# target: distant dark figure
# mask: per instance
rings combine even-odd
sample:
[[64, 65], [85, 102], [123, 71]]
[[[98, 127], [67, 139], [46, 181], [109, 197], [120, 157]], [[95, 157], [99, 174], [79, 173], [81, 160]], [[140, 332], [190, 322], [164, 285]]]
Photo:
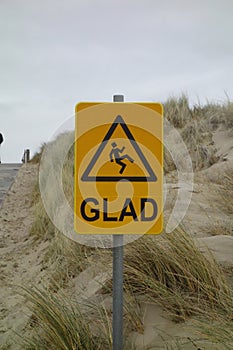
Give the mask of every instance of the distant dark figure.
[[112, 149], [109, 156], [110, 156], [110, 161], [113, 162], [115, 158], [115, 162], [121, 166], [121, 168], [119, 172], [121, 175], [124, 172], [125, 168], [127, 165], [123, 162], [121, 161], [124, 159], [128, 159], [132, 164], [134, 161], [130, 156], [126, 154], [121, 156], [120, 154], [124, 151], [125, 147], [122, 147], [122, 149], [117, 148], [117, 144], [114, 142], [111, 144], [113, 148]]
[[[2, 133], [0, 133], [0, 147], [3, 142], [4, 140]], [[1, 163], [1, 154], [0, 156], [0, 165]]]
[[22, 158], [22, 162], [24, 163], [28, 163], [30, 159], [30, 151], [31, 150], [28, 149], [24, 150], [24, 153]]

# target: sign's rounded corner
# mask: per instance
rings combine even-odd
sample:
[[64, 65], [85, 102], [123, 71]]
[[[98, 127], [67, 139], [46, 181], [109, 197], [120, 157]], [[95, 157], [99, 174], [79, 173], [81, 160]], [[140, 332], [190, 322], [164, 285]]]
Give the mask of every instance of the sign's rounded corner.
[[158, 102], [157, 104], [160, 108], [160, 113], [162, 117], [164, 114], [164, 107], [162, 103]]
[[159, 102], [138, 102], [140, 103], [135, 103], [149, 109], [153, 110], [152, 111], [161, 115], [162, 118], [163, 116], [164, 111], [163, 104]]
[[77, 103], [76, 102], [75, 108], [75, 112], [77, 113], [82, 109], [87, 107], [85, 107], [87, 104], [87, 102], [81, 101]]

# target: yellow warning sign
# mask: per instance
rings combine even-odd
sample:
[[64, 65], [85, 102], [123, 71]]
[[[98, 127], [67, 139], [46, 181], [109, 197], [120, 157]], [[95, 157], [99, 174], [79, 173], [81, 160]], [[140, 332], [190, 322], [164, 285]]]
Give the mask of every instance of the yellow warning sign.
[[163, 134], [162, 105], [157, 103], [79, 103], [76, 107], [75, 150], [75, 207], [74, 212], [76, 233], [87, 234], [129, 234], [160, 233], [162, 229], [162, 203]]

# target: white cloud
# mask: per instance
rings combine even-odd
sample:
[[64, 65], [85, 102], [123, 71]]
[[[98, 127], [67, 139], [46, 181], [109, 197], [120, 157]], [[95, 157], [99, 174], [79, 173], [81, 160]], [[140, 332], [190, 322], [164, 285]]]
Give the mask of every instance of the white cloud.
[[229, 0], [184, 1], [132, 0], [109, 1], [105, 0], [67, 0], [43, 0], [39, 2], [28, 0], [2, 0], [0, 4], [0, 37], [1, 45], [0, 64], [1, 118], [0, 131], [5, 132], [9, 141], [4, 147], [4, 161], [20, 161], [18, 149], [23, 147], [23, 141], [34, 149], [47, 139], [64, 119], [73, 113], [75, 104], [80, 100], [110, 100], [115, 92], [123, 92], [128, 100], [166, 99], [169, 94], [179, 94], [183, 89], [192, 97], [222, 99], [225, 89], [231, 97], [233, 73], [232, 67], [233, 51], [232, 41], [233, 25], [231, 18], [233, 2]]

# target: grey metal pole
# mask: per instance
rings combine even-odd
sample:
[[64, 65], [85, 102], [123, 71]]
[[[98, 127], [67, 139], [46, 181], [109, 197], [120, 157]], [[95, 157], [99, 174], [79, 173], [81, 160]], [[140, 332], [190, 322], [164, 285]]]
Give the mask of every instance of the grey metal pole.
[[[123, 235], [113, 235], [113, 322], [113, 350], [123, 350], [123, 251], [123, 243], [124, 239]], [[113, 102], [124, 102], [124, 95], [113, 95]]]

